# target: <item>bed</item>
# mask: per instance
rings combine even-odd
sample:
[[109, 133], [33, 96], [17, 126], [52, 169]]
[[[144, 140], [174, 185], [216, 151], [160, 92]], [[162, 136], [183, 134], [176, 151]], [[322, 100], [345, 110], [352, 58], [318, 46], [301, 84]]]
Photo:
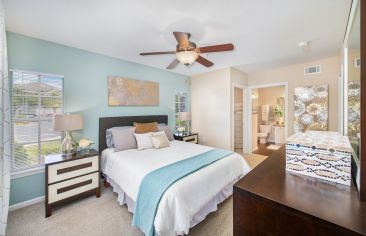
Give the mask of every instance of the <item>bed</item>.
[[[179, 235], [188, 234], [190, 229], [205, 219], [209, 213], [217, 210], [217, 205], [229, 197], [232, 193], [232, 185], [251, 170], [240, 154], [232, 153], [228, 156], [192, 173], [176, 182], [167, 189], [163, 195], [159, 203], [154, 221], [155, 234], [163, 236], [168, 235]], [[118, 152], [114, 152], [113, 148], [107, 148], [106, 143], [106, 129], [119, 126], [129, 126], [136, 122], [155, 122], [167, 124], [169, 118], [165, 115], [158, 116], [143, 116], [115, 117], [99, 118], [99, 149], [101, 153], [102, 172], [107, 182], [112, 186], [113, 190], [118, 196], [118, 202], [122, 205], [126, 204], [130, 212], [134, 213], [139, 189], [141, 182], [146, 175], [152, 171], [176, 162], [204, 153], [213, 149], [211, 147], [174, 140], [170, 142], [170, 147], [159, 149], [149, 149], [141, 151], [134, 149], [126, 150]]]

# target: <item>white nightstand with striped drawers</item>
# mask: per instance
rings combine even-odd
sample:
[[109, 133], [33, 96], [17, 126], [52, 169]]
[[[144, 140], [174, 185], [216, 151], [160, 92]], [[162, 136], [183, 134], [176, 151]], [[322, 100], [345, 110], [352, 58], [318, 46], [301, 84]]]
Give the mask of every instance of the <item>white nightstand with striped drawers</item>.
[[95, 150], [91, 150], [87, 153], [77, 153], [76, 155], [69, 157], [64, 157], [60, 154], [54, 155], [49, 155], [45, 157], [45, 166], [46, 170], [45, 181], [45, 198], [46, 218], [52, 215], [52, 207], [59, 205], [87, 195], [94, 194], [99, 198], [100, 196], [100, 158], [99, 153]]

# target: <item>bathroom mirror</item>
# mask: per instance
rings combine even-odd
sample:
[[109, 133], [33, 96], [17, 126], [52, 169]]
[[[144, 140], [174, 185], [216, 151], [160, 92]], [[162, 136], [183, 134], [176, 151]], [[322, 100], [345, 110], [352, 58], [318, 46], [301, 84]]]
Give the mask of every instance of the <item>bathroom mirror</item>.
[[278, 97], [277, 100], [277, 105], [284, 109], [285, 107], [285, 97]]
[[360, 10], [359, 3], [357, 0], [355, 7], [352, 9], [349, 28], [345, 39], [344, 52], [344, 75], [345, 79], [344, 84], [344, 128], [344, 134], [348, 136], [351, 143], [356, 161], [359, 161], [360, 151], [360, 95], [361, 97], [360, 88], [361, 71], [360, 48]]

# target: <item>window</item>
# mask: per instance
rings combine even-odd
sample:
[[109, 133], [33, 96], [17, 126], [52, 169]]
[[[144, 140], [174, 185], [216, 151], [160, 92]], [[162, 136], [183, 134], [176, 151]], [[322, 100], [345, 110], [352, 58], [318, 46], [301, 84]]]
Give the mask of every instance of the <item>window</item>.
[[178, 116], [179, 112], [184, 112], [188, 111], [188, 103], [187, 105], [188, 99], [188, 93], [184, 92], [180, 92], [175, 95], [175, 126], [176, 128], [180, 126], [181, 126], [181, 122], [179, 120]]
[[29, 72], [11, 70], [10, 74], [12, 89], [11, 95], [12, 113], [12, 172], [44, 165], [44, 156], [53, 153], [59, 153], [60, 147], [61, 133], [52, 130], [54, 114], [63, 114], [63, 76], [51, 75]]

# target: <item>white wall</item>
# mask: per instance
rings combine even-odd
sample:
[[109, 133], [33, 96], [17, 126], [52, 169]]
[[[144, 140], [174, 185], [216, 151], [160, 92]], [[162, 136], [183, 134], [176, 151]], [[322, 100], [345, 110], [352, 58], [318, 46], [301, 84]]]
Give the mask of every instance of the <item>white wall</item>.
[[190, 77], [191, 79], [191, 99], [192, 131], [198, 133], [199, 137], [199, 142], [202, 144], [214, 147], [228, 149], [233, 149], [233, 99], [233, 84], [245, 86], [247, 82], [247, 78], [246, 74], [232, 68], [226, 68]]
[[220, 148], [230, 149], [230, 109], [231, 111], [230, 102], [230, 68], [226, 68], [199, 75], [192, 76], [191, 81], [191, 107], [192, 131], [198, 133], [199, 139], [199, 143], [210, 146]]
[[[288, 135], [292, 135], [293, 131], [294, 103], [294, 88], [304, 86], [329, 84], [329, 109], [328, 118], [329, 116], [328, 129], [331, 131], [338, 131], [338, 122], [341, 112], [338, 112], [339, 81], [340, 77], [340, 56], [335, 56], [310, 62], [308, 63], [291, 65], [270, 70], [264, 70], [248, 74], [248, 85], [255, 85], [268, 84], [280, 82], [288, 82]], [[304, 67], [321, 64], [321, 73], [312, 75], [304, 76]]]
[[[307, 63], [291, 65], [270, 70], [257, 71], [248, 75], [235, 69], [229, 68], [222, 69], [203, 74], [197, 75], [191, 77], [191, 95], [192, 131], [199, 133], [199, 142], [209, 146], [233, 150], [233, 142], [234, 138], [233, 125], [233, 90], [234, 84], [245, 86], [250, 85], [256, 85], [269, 84], [281, 82], [288, 82], [288, 135], [293, 134], [293, 107], [294, 109], [293, 92], [295, 87], [303, 86], [329, 84], [329, 130], [334, 131], [338, 131], [338, 121], [339, 117], [338, 108], [339, 81], [340, 69], [340, 56], [336, 56]], [[322, 73], [309, 76], [305, 76], [303, 72], [304, 66], [322, 64]], [[244, 137], [244, 147], [250, 148], [247, 142], [249, 137]], [[249, 114], [244, 114], [245, 118]], [[244, 103], [245, 108], [248, 105]]]
[[277, 105], [277, 99], [280, 97], [285, 97], [285, 86], [280, 86], [271, 87], [259, 88], [258, 91], [258, 104], [259, 106], [264, 105], [268, 105], [273, 106]]

